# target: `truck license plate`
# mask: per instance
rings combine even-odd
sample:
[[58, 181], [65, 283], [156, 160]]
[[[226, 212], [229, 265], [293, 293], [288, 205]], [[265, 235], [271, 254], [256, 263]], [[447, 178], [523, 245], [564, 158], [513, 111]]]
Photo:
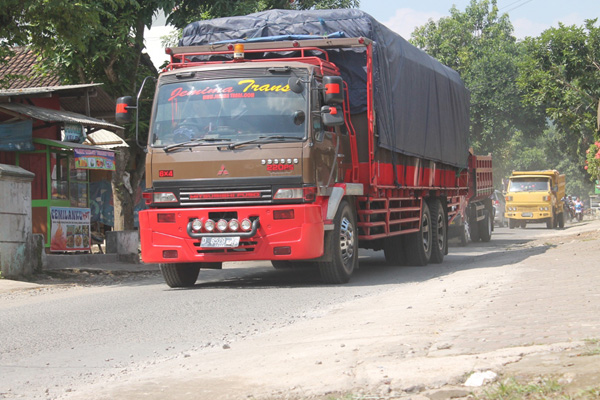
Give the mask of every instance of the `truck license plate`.
[[200, 246], [208, 248], [233, 248], [239, 246], [240, 236], [236, 237], [202, 237]]
[[522, 217], [533, 217], [533, 214], [530, 212], [524, 212], [523, 214], [522, 212]]

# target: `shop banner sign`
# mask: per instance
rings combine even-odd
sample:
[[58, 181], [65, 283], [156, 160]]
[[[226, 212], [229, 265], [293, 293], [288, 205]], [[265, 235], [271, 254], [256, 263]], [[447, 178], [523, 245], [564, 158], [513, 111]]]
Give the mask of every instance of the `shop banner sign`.
[[57, 252], [90, 250], [90, 219], [91, 213], [89, 208], [50, 207], [51, 231], [51, 239], [50, 250]]
[[35, 149], [32, 140], [32, 121], [30, 120], [10, 123], [0, 123], [0, 151], [34, 151]]
[[84, 138], [83, 127], [81, 124], [74, 124], [64, 123], [64, 136], [63, 141], [68, 142], [78, 143], [82, 143]]
[[110, 151], [91, 149], [84, 149], [74, 148], [75, 164], [75, 168], [78, 169], [105, 170], [115, 171], [115, 161], [114, 152]]

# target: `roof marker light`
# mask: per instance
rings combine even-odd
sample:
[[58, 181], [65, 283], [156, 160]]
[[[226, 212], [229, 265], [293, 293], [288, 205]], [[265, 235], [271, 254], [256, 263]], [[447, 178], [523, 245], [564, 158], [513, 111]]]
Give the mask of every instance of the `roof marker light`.
[[234, 59], [237, 60], [243, 60], [244, 58], [244, 45], [240, 43], [238, 43], [234, 45]]

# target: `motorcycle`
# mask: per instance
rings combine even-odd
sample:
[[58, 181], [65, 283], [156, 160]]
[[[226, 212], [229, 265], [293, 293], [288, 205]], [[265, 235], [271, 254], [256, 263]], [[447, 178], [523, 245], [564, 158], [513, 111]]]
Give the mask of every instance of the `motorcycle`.
[[572, 202], [565, 198], [563, 198], [563, 209], [565, 217], [565, 219], [571, 222], [576, 218], [574, 217], [576, 217], [574, 208]]
[[581, 221], [583, 220], [583, 204], [580, 202], [576, 202], [575, 205], [575, 212], [576, 220], [580, 222]]

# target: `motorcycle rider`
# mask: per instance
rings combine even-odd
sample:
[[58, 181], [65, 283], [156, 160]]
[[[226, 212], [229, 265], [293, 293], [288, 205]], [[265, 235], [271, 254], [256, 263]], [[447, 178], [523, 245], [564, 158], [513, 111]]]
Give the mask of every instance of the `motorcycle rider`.
[[582, 221], [583, 217], [583, 202], [579, 199], [581, 198], [577, 197], [574, 203], [575, 212], [577, 221]]

